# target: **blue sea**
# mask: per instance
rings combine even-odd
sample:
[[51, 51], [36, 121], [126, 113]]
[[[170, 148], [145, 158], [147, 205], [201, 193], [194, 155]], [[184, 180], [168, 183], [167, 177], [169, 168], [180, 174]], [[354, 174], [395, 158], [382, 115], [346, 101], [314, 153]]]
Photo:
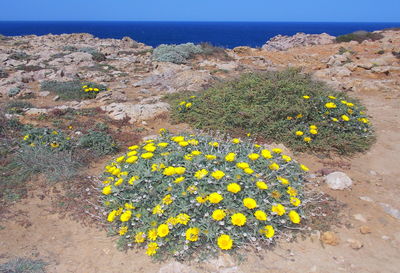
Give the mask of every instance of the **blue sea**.
[[286, 35], [293, 35], [298, 32], [302, 32], [310, 34], [318, 34], [324, 32], [334, 36], [350, 33], [359, 30], [371, 31], [394, 27], [400, 27], [400, 23], [348, 23], [284, 22], [124, 22], [120, 21], [110, 22], [106, 21], [100, 22], [79, 22], [75, 21], [63, 22], [38, 21], [32, 22], [0, 21], [0, 34], [9, 36], [34, 34], [39, 35], [49, 34], [78, 33], [90, 33], [99, 38], [120, 38], [128, 36], [135, 40], [154, 47], [163, 44], [177, 44], [189, 42], [197, 43], [204, 42], [208, 42], [214, 45], [229, 48], [240, 46], [260, 47], [269, 39], [279, 34]]

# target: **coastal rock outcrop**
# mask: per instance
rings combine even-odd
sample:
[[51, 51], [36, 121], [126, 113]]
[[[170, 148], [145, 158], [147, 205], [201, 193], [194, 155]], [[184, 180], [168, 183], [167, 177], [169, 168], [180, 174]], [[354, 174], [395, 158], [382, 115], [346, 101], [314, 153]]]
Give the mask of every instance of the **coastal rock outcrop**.
[[292, 36], [278, 35], [270, 39], [267, 43], [263, 45], [262, 49], [270, 51], [284, 51], [296, 47], [314, 45], [323, 45], [330, 44], [334, 42], [335, 37], [330, 35], [326, 33], [318, 34], [312, 34], [298, 33]]

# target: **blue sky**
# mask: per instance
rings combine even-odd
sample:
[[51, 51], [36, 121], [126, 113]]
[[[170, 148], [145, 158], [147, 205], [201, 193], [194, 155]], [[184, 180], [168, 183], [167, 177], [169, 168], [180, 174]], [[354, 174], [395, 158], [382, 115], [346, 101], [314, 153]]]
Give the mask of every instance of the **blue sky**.
[[157, 21], [268, 21], [345, 22], [400, 22], [400, 0], [143, 0], [139, 1], [135, 0], [1, 0], [0, 20], [101, 20], [142, 21], [146, 20]]

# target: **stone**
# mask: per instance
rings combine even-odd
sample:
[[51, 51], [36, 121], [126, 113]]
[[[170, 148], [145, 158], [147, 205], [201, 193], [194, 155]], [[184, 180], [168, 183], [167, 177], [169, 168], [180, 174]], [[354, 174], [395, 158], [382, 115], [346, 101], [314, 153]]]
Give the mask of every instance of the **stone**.
[[363, 243], [361, 241], [354, 239], [348, 239], [347, 241], [352, 249], [357, 250], [361, 249], [363, 247]]
[[362, 196], [358, 198], [360, 199], [367, 202], [373, 202], [375, 201], [371, 198], [367, 196]]
[[158, 272], [161, 273], [196, 273], [197, 271], [190, 267], [181, 263], [174, 261], [175, 262], [171, 262], [161, 267]]
[[60, 98], [58, 95], [54, 97], [53, 100], [54, 101], [58, 101]]
[[361, 229], [359, 229], [361, 234], [367, 234], [371, 233], [371, 230], [369, 226], [366, 226], [364, 225], [359, 228]]
[[314, 45], [319, 45], [332, 44], [336, 38], [326, 33], [318, 34], [312, 34], [298, 33], [292, 36], [278, 35], [270, 39], [267, 43], [263, 45], [262, 49], [272, 51], [284, 51], [294, 47]]
[[321, 236], [320, 240], [325, 244], [326, 244], [334, 246], [339, 245], [340, 241], [340, 239], [334, 232], [330, 231], [325, 231]]
[[399, 220], [400, 220], [400, 210], [392, 207], [391, 205], [384, 203], [380, 203], [381, 206], [386, 213]]
[[51, 93], [48, 91], [43, 91], [39, 92], [39, 94], [40, 97], [45, 97], [49, 95]]
[[46, 114], [50, 111], [48, 109], [36, 108], [32, 108], [28, 109], [25, 113], [25, 115], [32, 116], [34, 116], [42, 114]]
[[345, 173], [341, 172], [335, 172], [328, 174], [325, 178], [326, 184], [327, 182], [328, 187], [334, 190], [343, 190], [348, 188], [351, 187], [352, 183], [352, 181]]
[[352, 216], [354, 217], [354, 219], [359, 221], [362, 222], [366, 223], [367, 221], [365, 217], [361, 214], [356, 214]]

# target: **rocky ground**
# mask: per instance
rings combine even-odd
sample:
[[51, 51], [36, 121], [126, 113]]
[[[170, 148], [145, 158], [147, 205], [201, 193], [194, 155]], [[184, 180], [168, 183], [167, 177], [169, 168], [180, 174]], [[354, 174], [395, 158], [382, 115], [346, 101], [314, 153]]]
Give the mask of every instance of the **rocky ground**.
[[[111, 119], [125, 121], [131, 128], [142, 128], [146, 134], [153, 134], [162, 126], [178, 132], [189, 128], [185, 124], [171, 125], [168, 119], [169, 105], [161, 99], [165, 94], [186, 91], [198, 91], [215, 82], [236, 76], [247, 71], [260, 71], [282, 69], [288, 67], [301, 67], [316, 78], [356, 97], [367, 107], [377, 134], [377, 143], [366, 153], [348, 157], [333, 156], [328, 158], [310, 154], [299, 154], [295, 157], [311, 168], [312, 187], [329, 194], [345, 205], [341, 214], [341, 225], [331, 227], [331, 232], [325, 233], [315, 228], [307, 239], [294, 242], [280, 241], [273, 250], [262, 250], [248, 255], [248, 260], [238, 264], [226, 256], [201, 264], [184, 264], [172, 261], [153, 263], [141, 252], [132, 251], [122, 252], [115, 249], [113, 238], [109, 238], [103, 230], [84, 226], [67, 218], [62, 219], [53, 211], [54, 192], [43, 195], [43, 190], [36, 185], [41, 181], [32, 181], [28, 198], [10, 207], [7, 216], [0, 220], [0, 263], [17, 256], [39, 257], [49, 262], [48, 272], [258, 272], [398, 272], [400, 264], [400, 187], [398, 163], [400, 159], [400, 58], [400, 31], [388, 30], [380, 33], [385, 37], [376, 41], [334, 43], [331, 36], [309, 36], [301, 34], [291, 37], [277, 37], [261, 48], [238, 47], [227, 51], [229, 58], [199, 56], [182, 65], [156, 62], [151, 59], [151, 47], [136, 42], [129, 38], [120, 40], [95, 38], [88, 34], [7, 37], [0, 40], [0, 100], [5, 103], [26, 96], [32, 96], [29, 100], [35, 107], [26, 111], [23, 119], [27, 122], [41, 113], [47, 113], [55, 109], [73, 109], [99, 108]], [[40, 92], [40, 83], [45, 80], [87, 80], [107, 85], [110, 91], [102, 93], [92, 100], [66, 102], [59, 100], [50, 92]], [[352, 179], [352, 185], [343, 190], [333, 190], [325, 182], [326, 175], [332, 171], [343, 171]], [[87, 171], [88, 175], [98, 175], [105, 160], [92, 165]]]

